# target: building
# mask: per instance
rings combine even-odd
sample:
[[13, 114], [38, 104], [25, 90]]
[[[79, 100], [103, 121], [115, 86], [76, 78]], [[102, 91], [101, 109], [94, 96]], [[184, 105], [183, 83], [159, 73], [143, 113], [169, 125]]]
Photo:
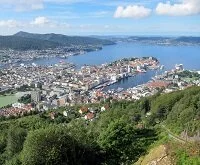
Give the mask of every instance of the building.
[[40, 102], [41, 100], [41, 91], [39, 90], [35, 90], [31, 92], [31, 100], [35, 102]]
[[175, 67], [175, 69], [179, 71], [183, 71], [184, 70], [183, 65], [184, 64], [176, 64]]
[[81, 107], [79, 111], [79, 113], [83, 114], [88, 112], [89, 111], [87, 107]]
[[62, 97], [58, 99], [59, 105], [60, 106], [65, 106], [67, 101], [66, 95], [65, 97]]
[[88, 113], [87, 113], [84, 118], [86, 119], [84, 120], [91, 120], [92, 121], [93, 120], [95, 116], [94, 113], [90, 113], [92, 112]]
[[127, 67], [127, 72], [130, 73], [131, 73], [131, 68], [129, 64]]
[[13, 102], [12, 107], [16, 108], [20, 108], [20, 109], [24, 107], [24, 104], [22, 103], [14, 103]]

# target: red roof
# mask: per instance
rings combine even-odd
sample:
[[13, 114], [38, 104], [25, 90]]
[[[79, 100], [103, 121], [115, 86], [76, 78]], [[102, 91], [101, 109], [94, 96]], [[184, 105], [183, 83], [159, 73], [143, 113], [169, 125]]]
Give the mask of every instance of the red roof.
[[86, 116], [88, 120], [89, 120], [94, 118], [94, 114], [92, 113], [88, 113]]
[[88, 112], [88, 108], [86, 107], [81, 107], [80, 111], [83, 113], [84, 113]]
[[147, 84], [147, 87], [156, 88], [167, 87], [170, 83], [169, 82], [161, 81], [154, 81], [156, 82], [151, 82]]

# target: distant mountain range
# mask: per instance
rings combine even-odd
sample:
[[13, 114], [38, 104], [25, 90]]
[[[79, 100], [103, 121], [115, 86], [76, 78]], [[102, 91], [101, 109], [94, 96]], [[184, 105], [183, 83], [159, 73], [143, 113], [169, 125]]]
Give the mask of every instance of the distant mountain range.
[[92, 36], [88, 37], [78, 36], [68, 36], [60, 34], [56, 34], [52, 33], [48, 34], [38, 34], [23, 32], [22, 31], [10, 36], [0, 36], [0, 49], [26, 50], [42, 50], [46, 49], [51, 48], [51, 49], [59, 47], [83, 46], [98, 46], [111, 45], [116, 43], [117, 42], [128, 42], [141, 43], [159, 45], [200, 45], [200, 37], [154, 37], [132, 36], [117, 37], [113, 36]]
[[136, 36], [133, 36], [129, 37], [125, 37], [119, 38], [121, 37], [109, 39], [112, 40], [114, 42], [120, 42], [118, 41], [125, 42], [131, 42], [144, 43], [148, 44], [163, 45], [200, 45], [200, 37], [184, 37], [186, 36], [180, 37], [146, 37]]
[[70, 36], [63, 35], [59, 34], [49, 33], [51, 34], [36, 34], [24, 32], [23, 33], [22, 31], [10, 36], [0, 36], [0, 49], [5, 49], [24, 50], [39, 50], [66, 46], [85, 46], [89, 45], [98, 46], [109, 45], [116, 44], [112, 41], [110, 41], [105, 39], [101, 39], [90, 37]]

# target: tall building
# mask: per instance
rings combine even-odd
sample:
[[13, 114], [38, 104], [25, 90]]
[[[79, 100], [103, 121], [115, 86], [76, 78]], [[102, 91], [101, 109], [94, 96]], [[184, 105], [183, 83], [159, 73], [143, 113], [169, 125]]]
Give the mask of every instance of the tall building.
[[31, 99], [32, 101], [37, 102], [41, 101], [41, 91], [39, 90], [35, 90], [31, 92]]
[[131, 73], [131, 69], [129, 64], [127, 67], [127, 72], [130, 73]]
[[176, 64], [175, 67], [176, 70], [180, 71], [184, 70], [183, 65], [184, 64]]

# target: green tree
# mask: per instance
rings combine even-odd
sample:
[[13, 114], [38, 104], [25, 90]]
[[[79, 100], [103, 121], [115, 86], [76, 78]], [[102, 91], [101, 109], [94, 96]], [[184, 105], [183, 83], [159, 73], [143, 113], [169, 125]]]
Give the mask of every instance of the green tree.
[[19, 156], [20, 158], [19, 154], [17, 154], [10, 159], [5, 162], [5, 165], [21, 165], [21, 162]]
[[110, 123], [108, 127], [102, 131], [99, 137], [98, 141], [101, 147], [106, 151], [108, 156], [107, 159], [107, 164], [113, 164], [113, 165], [125, 163], [130, 164], [134, 162], [138, 159], [141, 154], [145, 152], [149, 144], [151, 144], [155, 139], [155, 133], [156, 132], [145, 129], [137, 129], [131, 124], [126, 122], [121, 119]]
[[75, 163], [75, 159], [76, 157], [75, 152], [76, 142], [61, 129], [47, 128], [49, 129], [42, 129], [34, 131], [29, 133], [25, 142], [23, 151], [22, 152], [22, 164], [25, 165], [33, 165], [46, 164], [50, 165], [73, 164]]
[[44, 129], [40, 129], [35, 131], [31, 131], [28, 135], [26, 141], [25, 141], [23, 150], [21, 156], [21, 160], [23, 165], [66, 165], [89, 165], [98, 164], [98, 158], [96, 159], [95, 155], [95, 151], [88, 149], [85, 144], [84, 146], [77, 142], [73, 136], [72, 137], [68, 135], [69, 133], [65, 127], [61, 126], [51, 126], [51, 127]]
[[23, 146], [23, 144], [25, 140], [27, 133], [25, 129], [19, 127], [15, 127], [11, 126], [12, 127], [8, 130], [7, 145], [6, 149], [8, 156], [9, 159], [22, 150]]

